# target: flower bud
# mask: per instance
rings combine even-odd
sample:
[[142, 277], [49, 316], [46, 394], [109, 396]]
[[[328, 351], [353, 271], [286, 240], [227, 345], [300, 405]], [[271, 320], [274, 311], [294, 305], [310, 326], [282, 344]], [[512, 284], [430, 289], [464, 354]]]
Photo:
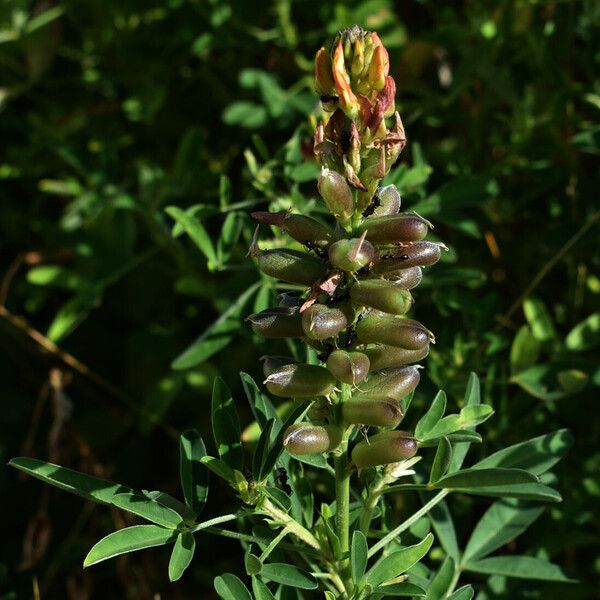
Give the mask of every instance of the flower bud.
[[413, 457], [416, 453], [418, 449], [417, 443], [410, 433], [402, 431], [390, 431], [377, 434], [364, 441], [359, 442], [354, 448], [352, 452], [352, 459], [357, 468], [361, 469], [381, 465], [398, 462]]
[[333, 232], [329, 227], [310, 217], [299, 214], [294, 214], [282, 211], [277, 213], [263, 212], [261, 211], [250, 214], [254, 219], [262, 223], [278, 227], [300, 243], [310, 248], [315, 247], [325, 249], [335, 240]]
[[327, 271], [327, 266], [325, 262], [318, 258], [305, 253], [289, 249], [273, 249], [256, 253], [259, 269], [264, 273], [272, 277], [291, 283], [310, 286], [316, 281], [324, 276]]
[[332, 308], [322, 304], [314, 304], [305, 310], [302, 314], [302, 326], [304, 334], [309, 338], [316, 340], [324, 340], [335, 336], [348, 327], [353, 318], [351, 307], [345, 303]]
[[374, 209], [373, 214], [374, 217], [381, 217], [398, 214], [401, 206], [401, 198], [397, 188], [393, 185], [389, 185], [378, 189], [376, 194], [380, 204]]
[[406, 213], [392, 215], [388, 215], [380, 217], [370, 217], [364, 220], [358, 229], [359, 233], [367, 232], [367, 239], [374, 244], [394, 244], [419, 241], [427, 235], [430, 226], [429, 222], [416, 214]]
[[418, 350], [410, 350], [382, 344], [377, 344], [366, 348], [362, 350], [369, 358], [371, 367], [373, 371], [406, 365], [420, 361], [428, 355], [429, 351], [429, 344]]
[[289, 357], [275, 356], [263, 356], [259, 359], [263, 361], [263, 372], [266, 378], [267, 377], [276, 371], [287, 365], [293, 364], [297, 364], [299, 362]]
[[298, 310], [286, 307], [275, 307], [266, 309], [258, 313], [249, 316], [247, 319], [251, 324], [254, 333], [266, 338], [303, 337], [302, 322], [302, 318]]
[[[385, 86], [386, 80], [389, 70], [389, 60], [387, 51], [379, 41], [380, 45], [375, 48], [371, 62], [368, 68], [368, 81], [370, 85], [374, 90], [381, 91]], [[376, 40], [379, 40], [378, 35]], [[377, 34], [373, 34], [375, 37]]]
[[302, 363], [298, 364], [288, 364], [272, 371], [265, 381], [266, 386], [270, 393], [278, 397], [299, 398], [309, 398], [317, 396], [326, 396], [332, 393], [335, 386], [336, 380], [328, 370], [320, 366]]
[[384, 278], [392, 281], [397, 285], [405, 289], [412, 289], [418, 286], [422, 279], [422, 271], [421, 267], [411, 267], [413, 268], [393, 270], [382, 274]]
[[342, 239], [332, 244], [329, 248], [329, 260], [335, 266], [345, 271], [353, 272], [358, 270], [372, 262], [376, 256], [376, 251], [372, 244], [362, 237], [351, 239]]
[[419, 368], [412, 366], [407, 366], [391, 369], [387, 369], [369, 377], [369, 379], [360, 386], [361, 394], [353, 397], [358, 399], [370, 397], [389, 398], [399, 401], [413, 391], [418, 385], [420, 378]]
[[294, 455], [317, 454], [328, 452], [335, 449], [341, 443], [341, 433], [338, 427], [330, 425], [318, 426], [310, 425], [303, 423], [300, 423], [289, 426], [286, 430], [283, 438], [283, 447], [290, 453]]
[[412, 302], [412, 297], [409, 291], [404, 289], [390, 281], [379, 279], [367, 279], [355, 283], [350, 290], [350, 296], [354, 305], [370, 307], [383, 312], [393, 314], [400, 315], [406, 313], [411, 308]]
[[335, 218], [343, 222], [349, 221], [354, 211], [354, 199], [352, 191], [350, 187], [343, 176], [336, 172], [323, 167], [318, 184], [318, 189], [329, 211], [333, 214]]
[[400, 423], [404, 415], [398, 403], [392, 400], [370, 399], [363, 398], [356, 400], [352, 399], [342, 404], [342, 414], [346, 423], [351, 424], [360, 424], [381, 427], [389, 427], [394, 428]]
[[372, 314], [363, 319], [356, 325], [356, 332], [359, 340], [364, 343], [379, 343], [386, 344], [411, 350], [417, 350], [421, 349], [432, 341], [433, 335], [419, 322], [409, 319], [405, 319], [387, 316], [381, 316]]
[[327, 368], [336, 378], [344, 383], [355, 385], [364, 380], [368, 376], [370, 365], [368, 357], [364, 353], [353, 351], [347, 351], [339, 349], [331, 353], [327, 360]]
[[434, 264], [439, 260], [442, 246], [433, 242], [423, 241], [418, 241], [400, 249], [388, 256], [383, 256], [372, 271], [375, 273], [382, 274], [401, 269], [426, 266]]
[[333, 80], [332, 69], [332, 61], [330, 56], [326, 49], [322, 47], [317, 53], [315, 59], [315, 85], [317, 93], [321, 96], [329, 96], [336, 95], [335, 85]]

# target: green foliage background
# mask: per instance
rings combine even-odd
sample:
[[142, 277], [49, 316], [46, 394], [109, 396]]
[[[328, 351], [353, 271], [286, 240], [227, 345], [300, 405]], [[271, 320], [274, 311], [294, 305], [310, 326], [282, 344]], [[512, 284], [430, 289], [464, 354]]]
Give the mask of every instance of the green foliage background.
[[[233, 389], [247, 424], [250, 420], [237, 372], [244, 370], [259, 378], [258, 357], [268, 350], [265, 342], [253, 338], [242, 318], [268, 304], [277, 286], [261, 277], [245, 254], [254, 228], [246, 212], [255, 207], [317, 211], [316, 166], [303, 158], [319, 107], [312, 89], [311, 60], [316, 49], [339, 29], [356, 23], [379, 31], [389, 52], [410, 145], [387, 179], [401, 190], [404, 204], [436, 223], [435, 234], [451, 248], [418, 289], [417, 318], [435, 331], [438, 340], [414, 403], [423, 409], [440, 386], [459, 404], [469, 371], [478, 372], [496, 416], [485, 424], [483, 453], [565, 426], [575, 435], [574, 447], [556, 471], [563, 504], [550, 507], [530, 530], [502, 552], [531, 551], [564, 566], [582, 582], [571, 586], [481, 577], [478, 598], [593, 598], [598, 571], [598, 471], [600, 467], [598, 408], [600, 322], [599, 217], [600, 6], [594, 1], [507, 0], [488, 2], [271, 0], [260, 4], [246, 0], [74, 1], [14, 0], [0, 5], [0, 305], [1, 382], [0, 460], [22, 453], [119, 480], [135, 487], [177, 492], [177, 432], [195, 426], [209, 440], [209, 394], [213, 378], [219, 373]], [[225, 570], [241, 571], [239, 545], [218, 540], [199, 551], [184, 580], [169, 586], [165, 576], [167, 554], [158, 550], [126, 557], [81, 572], [81, 559], [96, 539], [127, 522], [123, 513], [99, 510], [3, 468], [0, 472], [1, 531], [0, 598], [29, 598], [38, 585], [42, 598], [102, 598], [108, 588], [119, 598], [212, 597], [212, 577]], [[464, 541], [490, 501], [463, 497], [451, 501]], [[215, 483], [207, 511], [220, 511], [233, 501], [229, 491]]]

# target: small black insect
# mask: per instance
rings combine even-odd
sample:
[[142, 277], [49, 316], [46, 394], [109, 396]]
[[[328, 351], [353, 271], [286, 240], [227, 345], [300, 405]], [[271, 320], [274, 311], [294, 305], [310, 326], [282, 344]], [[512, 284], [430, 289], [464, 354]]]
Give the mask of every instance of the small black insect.
[[381, 202], [381, 201], [377, 193], [375, 193], [371, 202], [369, 205], [362, 214], [363, 217], [367, 217], [373, 214], [376, 209], [380, 206]]
[[320, 98], [321, 102], [325, 103], [332, 102], [336, 102], [340, 99], [337, 96], [333, 95], [321, 95]]
[[285, 468], [280, 467], [276, 469], [276, 473], [275, 477], [278, 485], [288, 496], [292, 494], [292, 490], [288, 483], [288, 476], [287, 472]]

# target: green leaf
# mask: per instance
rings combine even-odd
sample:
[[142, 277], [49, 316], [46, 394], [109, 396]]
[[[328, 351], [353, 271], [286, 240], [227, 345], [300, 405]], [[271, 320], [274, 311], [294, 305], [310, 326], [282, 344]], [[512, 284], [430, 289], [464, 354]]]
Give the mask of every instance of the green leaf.
[[430, 583], [427, 588], [427, 600], [441, 600], [445, 598], [453, 579], [455, 572], [455, 562], [451, 557], [447, 557], [444, 561]]
[[446, 394], [440, 390], [433, 400], [428, 410], [418, 422], [415, 428], [415, 437], [418, 439], [425, 439], [428, 433], [440, 420], [443, 416], [446, 409]]
[[357, 586], [365, 574], [368, 558], [368, 545], [365, 535], [359, 530], [355, 530], [352, 537], [350, 558], [351, 556], [351, 568], [352, 580]]
[[511, 556], [502, 556], [485, 558], [478, 561], [466, 563], [462, 566], [465, 570], [480, 573], [518, 578], [562, 582], [575, 582], [576, 580], [567, 575], [561, 567], [543, 559], [529, 556], [509, 555]]
[[[269, 419], [275, 419], [275, 421], [281, 428], [281, 420], [272, 403], [260, 390], [250, 375], [241, 371], [240, 376], [246, 395], [254, 416], [261, 429], [264, 427]], [[278, 427], [274, 430], [278, 431]]]
[[474, 591], [471, 585], [465, 585], [457, 590], [446, 599], [449, 600], [472, 600], [474, 595]]
[[241, 314], [245, 305], [260, 286], [260, 282], [253, 285], [240, 295], [220, 317], [215, 321], [183, 352], [172, 362], [171, 368], [175, 370], [184, 370], [192, 368], [206, 361], [212, 356], [227, 346], [241, 327]]
[[533, 334], [527, 325], [523, 325], [516, 334], [511, 347], [510, 356], [511, 373], [514, 375], [534, 365], [539, 356], [541, 348], [541, 344]]
[[174, 529], [184, 524], [182, 517], [174, 510], [155, 501], [150, 499], [143, 495], [135, 492], [128, 492], [124, 493], [115, 494], [112, 499], [112, 504], [121, 509], [141, 517], [156, 524], [172, 529]]
[[83, 566], [87, 567], [122, 554], [131, 552], [146, 548], [164, 545], [175, 540], [177, 534], [174, 530], [161, 527], [157, 525], [137, 525], [118, 530], [105, 537], [95, 544], [91, 549], [84, 560]]
[[380, 559], [369, 571], [366, 578], [367, 583], [373, 586], [377, 586], [396, 577], [409, 569], [426, 555], [430, 548], [433, 542], [433, 536], [430, 532], [421, 542], [417, 544], [392, 553]]
[[482, 558], [516, 538], [532, 524], [540, 515], [543, 511], [543, 507], [526, 502], [513, 499], [503, 499], [496, 502], [490, 507], [479, 521], [472, 533], [462, 557], [465, 562]]
[[457, 537], [452, 517], [445, 501], [441, 501], [428, 512], [428, 517], [431, 522], [436, 534], [436, 538], [446, 553], [456, 561], [459, 559], [459, 553]]
[[565, 344], [567, 348], [572, 351], [583, 351], [591, 349], [600, 344], [600, 313], [593, 313], [573, 328], [565, 338]]
[[425, 435], [424, 440], [436, 439], [440, 437], [449, 435], [457, 431], [470, 428], [482, 423], [488, 419], [494, 412], [492, 408], [488, 405], [482, 404], [466, 406], [461, 410], [459, 414], [448, 415], [437, 422]]
[[259, 574], [262, 569], [262, 563], [260, 559], [251, 552], [251, 548], [249, 548], [244, 556], [244, 563], [247, 575], [253, 576]]
[[184, 498], [187, 505], [197, 514], [201, 512], [206, 502], [208, 494], [208, 473], [201, 460], [206, 454], [206, 449], [203, 441], [199, 434], [196, 430], [190, 430], [183, 433], [180, 437], [180, 480]]
[[208, 268], [211, 269], [217, 264], [217, 257], [209, 234], [200, 221], [195, 218], [180, 208], [173, 206], [165, 207], [165, 212], [175, 220], [183, 229], [208, 260]]
[[210, 456], [205, 456], [200, 460], [206, 467], [218, 476], [228, 482], [233, 482], [235, 479], [235, 475], [234, 470], [229, 467], [225, 462]]
[[541, 342], [547, 342], [556, 338], [556, 334], [550, 314], [544, 303], [538, 299], [534, 298], [527, 298], [523, 303], [523, 308], [525, 316], [530, 326], [534, 337]]
[[258, 103], [247, 101], [237, 101], [228, 105], [223, 112], [222, 117], [223, 121], [228, 125], [236, 125], [248, 129], [254, 129], [262, 127], [266, 122], [268, 118], [268, 114], [266, 108]]
[[32, 476], [61, 489], [78, 495], [89, 500], [110, 505], [115, 494], [131, 492], [132, 490], [124, 486], [81, 473], [70, 469], [36, 459], [22, 457], [12, 459], [8, 464]]
[[396, 583], [398, 584], [383, 585], [378, 587], [373, 590], [375, 594], [384, 594], [384, 597], [422, 597], [426, 595], [425, 590], [418, 586], [410, 583]]
[[270, 563], [262, 566], [261, 576], [268, 580], [283, 584], [287, 586], [308, 590], [317, 589], [318, 583], [316, 579], [310, 574], [292, 565], [283, 563]]
[[266, 585], [266, 584], [256, 577], [252, 577], [252, 587], [254, 595], [256, 600], [277, 600], [273, 594]]
[[509, 498], [518, 498], [528, 500], [533, 500], [551, 502], [560, 502], [562, 499], [559, 493], [552, 488], [540, 483], [525, 483], [523, 484], [488, 486], [464, 489], [457, 489], [454, 491], [475, 495], [496, 497]]
[[[464, 406], [473, 406], [481, 404], [480, 385], [479, 380], [476, 374], [471, 371], [468, 381], [465, 394]], [[453, 445], [453, 455], [449, 471], [451, 472], [458, 471], [462, 465], [470, 447], [470, 442], [461, 442]], [[473, 430], [475, 428], [471, 426], [469, 429]]]
[[556, 401], [580, 392], [588, 382], [588, 375], [582, 371], [570, 368], [564, 363], [547, 363], [534, 366], [511, 377], [510, 381], [518, 385], [528, 393], [537, 398], [549, 402]]
[[252, 596], [241, 580], [236, 576], [230, 573], [226, 573], [215, 578], [213, 584], [216, 591], [223, 600], [253, 600]]
[[217, 377], [214, 382], [212, 397], [212, 425], [215, 442], [220, 457], [231, 469], [243, 470], [244, 461], [239, 420], [235, 405], [229, 389], [221, 378]]
[[240, 213], [230, 212], [227, 215], [223, 224], [217, 246], [217, 253], [219, 265], [222, 265], [228, 261], [241, 233], [243, 225], [243, 222]]
[[435, 483], [435, 488], [446, 489], [463, 489], [476, 488], [488, 486], [499, 486], [526, 483], [534, 483], [538, 481], [537, 476], [521, 469], [493, 468], [486, 469], [478, 468], [479, 469], [471, 468], [455, 472], [445, 476]]
[[431, 484], [437, 481], [447, 473], [452, 457], [452, 447], [447, 437], [443, 436], [440, 439], [434, 460], [432, 466], [429, 480]]
[[262, 481], [263, 473], [269, 450], [271, 435], [275, 421], [275, 419], [269, 419], [269, 420], [262, 431], [256, 448], [254, 453], [252, 465], [252, 474], [255, 481]]
[[179, 534], [173, 548], [168, 568], [169, 578], [171, 582], [179, 580], [193, 559], [195, 548], [195, 537], [189, 532], [186, 531]]
[[525, 469], [535, 474], [540, 475], [550, 469], [561, 460], [573, 443], [573, 437], [567, 429], [562, 429], [551, 433], [536, 437], [501, 450], [485, 458], [476, 464], [473, 468], [488, 468], [497, 467]]

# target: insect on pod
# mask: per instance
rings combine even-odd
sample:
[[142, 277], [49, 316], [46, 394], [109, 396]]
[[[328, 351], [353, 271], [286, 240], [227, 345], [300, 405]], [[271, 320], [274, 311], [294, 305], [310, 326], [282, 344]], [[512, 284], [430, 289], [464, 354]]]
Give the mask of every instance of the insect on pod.
[[370, 367], [370, 362], [368, 358], [364, 353], [355, 351], [347, 351], [339, 349], [331, 353], [327, 360], [327, 367], [332, 374], [343, 383], [355, 385], [362, 381], [367, 377]]
[[373, 269], [373, 273], [379, 274], [383, 274], [412, 267], [420, 267], [434, 264], [439, 260], [441, 253], [442, 245], [426, 241], [419, 241], [402, 248], [398, 250], [389, 256], [384, 256]]
[[338, 173], [327, 168], [323, 168], [318, 183], [318, 189], [320, 194], [323, 198], [328, 209], [336, 219], [346, 223], [351, 217], [354, 211], [354, 199], [352, 191], [345, 178]]
[[378, 189], [376, 196], [379, 201], [379, 206], [376, 207], [373, 212], [373, 217], [382, 217], [390, 215], [394, 215], [399, 212], [401, 205], [401, 199], [400, 194], [394, 185], [389, 185]]
[[294, 455], [319, 454], [334, 450], [341, 443], [341, 433], [338, 427], [331, 425], [318, 426], [299, 423], [290, 426], [286, 429], [283, 439], [283, 447], [289, 452]]
[[273, 370], [268, 376], [265, 381], [266, 386], [270, 393], [278, 397], [297, 398], [311, 398], [317, 396], [327, 396], [333, 392], [336, 381], [332, 374], [324, 367], [302, 363], [288, 364]]
[[410, 433], [402, 431], [387, 431], [372, 436], [367, 440], [359, 442], [354, 448], [352, 452], [352, 460], [357, 468], [361, 469], [381, 465], [398, 462], [413, 457], [416, 453], [418, 449], [417, 442]]
[[399, 269], [390, 271], [385, 273], [379, 274], [376, 276], [382, 276], [386, 279], [390, 280], [400, 287], [410, 290], [418, 286], [422, 279], [422, 271], [421, 267], [413, 267], [406, 269]]
[[342, 414], [345, 421], [350, 424], [360, 424], [381, 427], [389, 427], [394, 428], [400, 423], [404, 415], [398, 403], [392, 399], [388, 399], [384, 400], [380, 399], [364, 397], [360, 399], [352, 399], [342, 404]]
[[266, 338], [303, 337], [302, 322], [302, 317], [297, 309], [285, 307], [272, 307], [251, 315], [247, 319], [251, 324], [254, 333]]
[[420, 323], [411, 319], [406, 319], [388, 316], [370, 315], [358, 322], [356, 328], [356, 332], [359, 340], [364, 343], [381, 343], [403, 348], [410, 350], [417, 350], [421, 349], [432, 341], [433, 335]]
[[413, 391], [418, 385], [420, 378], [419, 368], [415, 366], [407, 366], [391, 369], [387, 369], [372, 376], [360, 386], [360, 395], [353, 398], [359, 398], [368, 397], [376, 396], [382, 398], [391, 398], [399, 401]]
[[426, 357], [429, 353], [429, 344], [418, 350], [410, 350], [382, 344], [377, 344], [361, 350], [369, 357], [371, 368], [373, 371], [406, 365], [417, 362]]
[[367, 306], [386, 313], [401, 315], [407, 312], [411, 308], [412, 302], [412, 297], [409, 291], [400, 287], [393, 282], [381, 279], [369, 279], [356, 282], [350, 290], [350, 296], [353, 303], [358, 306]]
[[381, 217], [370, 217], [364, 220], [358, 229], [359, 233], [367, 232], [368, 239], [374, 244], [394, 244], [411, 242], [415, 242], [421, 240], [426, 236], [430, 226], [430, 223], [418, 215], [411, 213], [402, 213], [400, 214], [383, 216]]
[[335, 336], [346, 328], [353, 319], [353, 312], [349, 304], [345, 303], [335, 307], [331, 307], [321, 304], [314, 304], [307, 309], [302, 314], [302, 326], [304, 334], [309, 338], [316, 340], [324, 340]]
[[272, 249], [255, 253], [259, 269], [264, 273], [272, 277], [291, 283], [310, 286], [317, 280], [323, 277], [327, 271], [327, 266], [325, 262], [318, 258], [303, 252], [289, 249]]
[[331, 245], [328, 252], [330, 262], [335, 266], [345, 271], [354, 272], [373, 262], [378, 253], [370, 242], [361, 237], [352, 239], [343, 239], [336, 242]]

